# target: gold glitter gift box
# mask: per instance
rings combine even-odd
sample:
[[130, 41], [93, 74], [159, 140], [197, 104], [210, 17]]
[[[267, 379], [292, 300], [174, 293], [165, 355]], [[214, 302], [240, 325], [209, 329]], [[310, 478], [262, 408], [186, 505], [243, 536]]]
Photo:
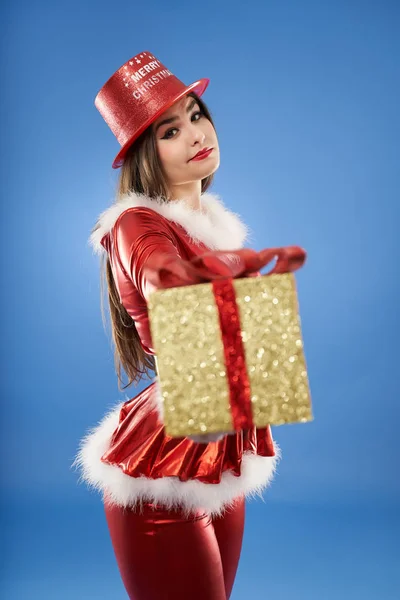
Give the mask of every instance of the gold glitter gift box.
[[313, 420], [310, 392], [303, 345], [295, 279], [293, 273], [305, 261], [305, 251], [294, 246], [271, 250], [267, 257], [278, 256], [276, 267], [267, 275], [216, 279], [210, 282], [158, 290], [150, 296], [148, 307], [153, 344], [156, 352], [157, 371], [162, 393], [166, 434], [175, 437], [218, 432], [231, 432], [253, 426], [262, 427]]

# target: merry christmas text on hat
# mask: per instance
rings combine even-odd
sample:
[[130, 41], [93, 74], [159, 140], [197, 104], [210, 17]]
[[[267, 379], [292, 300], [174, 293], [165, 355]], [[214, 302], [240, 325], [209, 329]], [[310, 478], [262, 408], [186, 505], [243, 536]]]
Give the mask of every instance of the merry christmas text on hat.
[[201, 96], [209, 84], [209, 79], [203, 78], [187, 86], [175, 76], [150, 52], [145, 51], [132, 58], [120, 67], [108, 80], [99, 91], [95, 99], [95, 105], [122, 147], [113, 161], [112, 167], [116, 169], [122, 165], [127, 152], [132, 143], [162, 114], [179, 99], [191, 92]]

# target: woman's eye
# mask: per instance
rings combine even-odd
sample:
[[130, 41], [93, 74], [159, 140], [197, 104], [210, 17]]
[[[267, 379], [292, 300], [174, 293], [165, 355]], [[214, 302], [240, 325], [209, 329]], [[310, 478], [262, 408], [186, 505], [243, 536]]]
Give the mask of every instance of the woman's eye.
[[[173, 135], [171, 135], [173, 131], [178, 131], [176, 127], [172, 127], [171, 129], [168, 129], [168, 131], [166, 131], [161, 139], [164, 140], [170, 140]], [[197, 121], [203, 116], [203, 114], [199, 109], [198, 111], [192, 114], [192, 121]], [[195, 118], [198, 114], [199, 118], [199, 119], [195, 119], [194, 116]]]
[[178, 130], [176, 128], [172, 128], [168, 130], [167, 130], [162, 139], [170, 139], [172, 136], [173, 138], [172, 133], [173, 132]]

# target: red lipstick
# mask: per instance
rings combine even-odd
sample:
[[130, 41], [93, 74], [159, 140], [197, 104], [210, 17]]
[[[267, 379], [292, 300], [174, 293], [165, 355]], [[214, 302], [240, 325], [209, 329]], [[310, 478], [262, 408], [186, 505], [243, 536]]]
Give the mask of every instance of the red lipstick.
[[209, 149], [199, 151], [191, 160], [201, 160], [208, 157], [211, 153], [213, 150], [213, 148], [209, 148]]

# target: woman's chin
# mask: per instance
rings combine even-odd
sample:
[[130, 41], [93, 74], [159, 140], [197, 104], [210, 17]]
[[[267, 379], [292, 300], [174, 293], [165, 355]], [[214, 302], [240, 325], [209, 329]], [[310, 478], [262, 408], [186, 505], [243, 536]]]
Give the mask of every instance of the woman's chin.
[[199, 178], [203, 179], [211, 175], [217, 171], [219, 167], [220, 163], [219, 158], [209, 162], [206, 158], [203, 165], [202, 163], [203, 161], [194, 162], [195, 166], [195, 171]]

